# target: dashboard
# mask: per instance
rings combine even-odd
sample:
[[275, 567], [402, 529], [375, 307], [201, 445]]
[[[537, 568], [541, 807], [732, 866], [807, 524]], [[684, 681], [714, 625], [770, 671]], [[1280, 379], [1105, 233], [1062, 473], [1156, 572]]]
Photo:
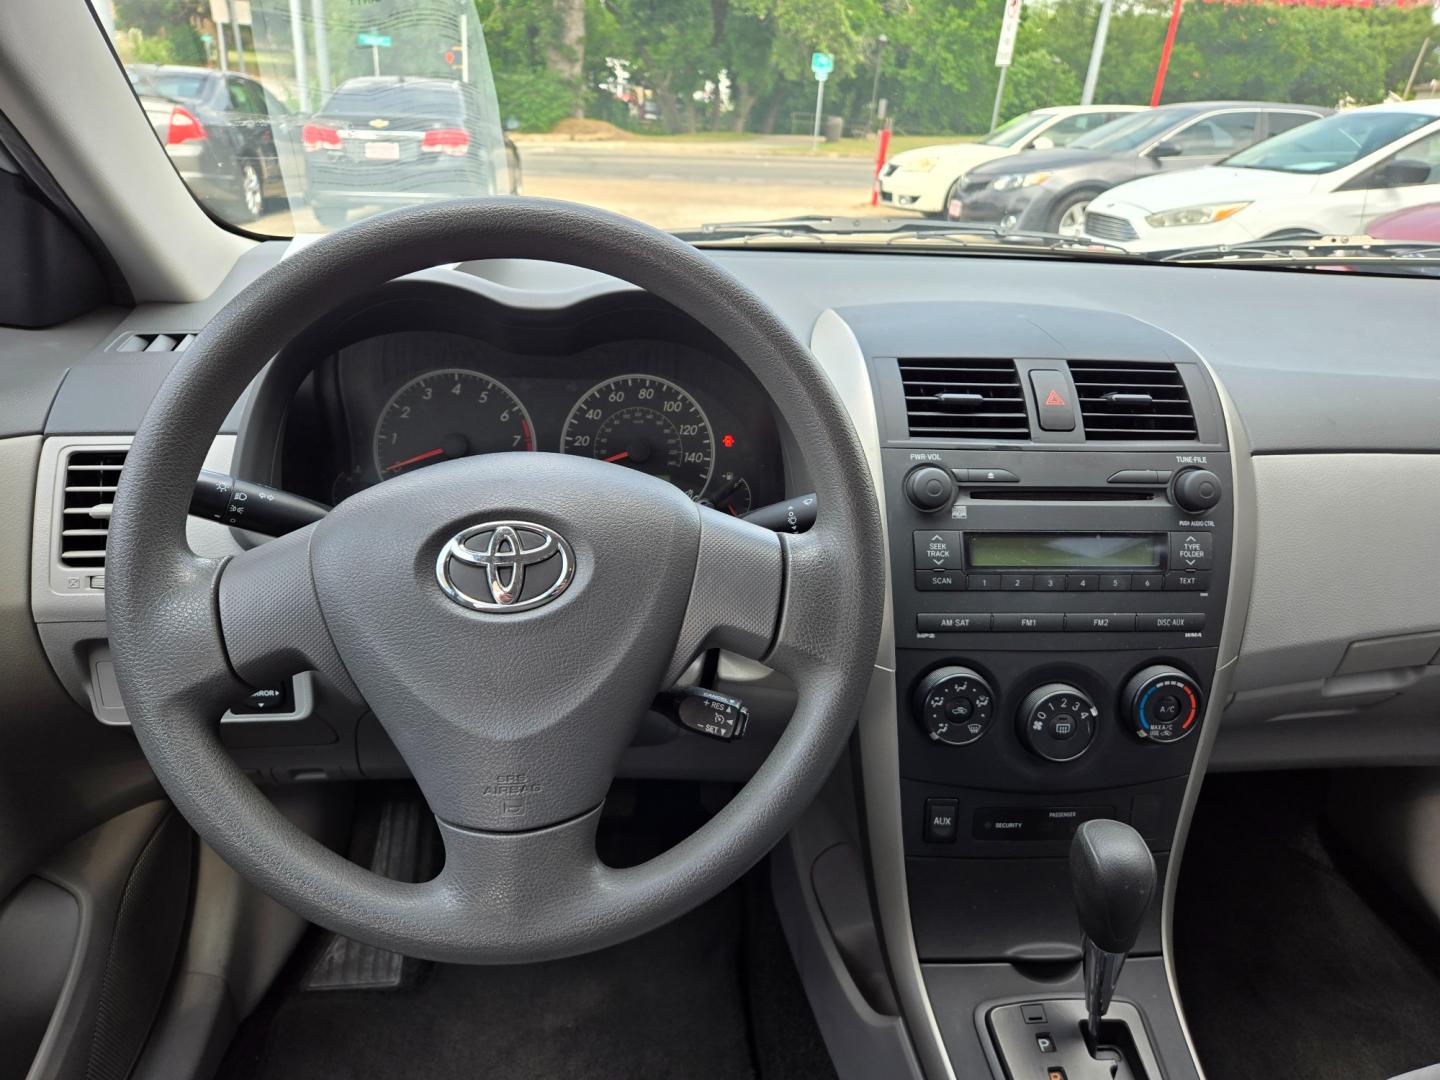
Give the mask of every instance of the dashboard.
[[587, 456], [648, 473], [672, 483], [696, 501], [739, 516], [785, 496], [778, 430], [764, 394], [734, 358], [696, 328], [651, 307], [648, 312], [611, 307], [572, 313], [537, 337], [519, 334], [513, 325], [476, 320], [464, 306], [439, 295], [420, 301], [383, 302], [356, 324], [345, 318], [326, 324], [282, 358], [267, 394], [276, 396], [277, 409], [262, 409], [246, 435], [257, 450], [272, 438], [263, 428], [279, 420], [275, 479], [287, 489], [330, 505], [385, 480], [455, 458], [497, 452], [543, 452]]

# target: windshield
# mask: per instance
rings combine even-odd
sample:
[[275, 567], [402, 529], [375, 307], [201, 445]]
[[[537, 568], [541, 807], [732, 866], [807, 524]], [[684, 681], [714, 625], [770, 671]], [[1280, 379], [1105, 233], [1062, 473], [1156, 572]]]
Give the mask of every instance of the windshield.
[[1224, 163], [1232, 166], [1295, 173], [1327, 173], [1351, 164], [1440, 117], [1440, 107], [1433, 115], [1382, 111], [1336, 115], [1293, 130], [1232, 156]]
[[1074, 140], [1069, 146], [1076, 148], [1115, 151], [1132, 150], [1161, 135], [1175, 125], [1178, 119], [1174, 114], [1166, 112], [1132, 114], [1111, 122]]
[[[154, 136], [144, 153], [164, 153], [197, 201], [223, 226], [261, 237], [323, 233], [381, 212], [458, 197], [535, 195], [602, 207], [707, 245], [843, 247], [1014, 254], [1020, 244], [1048, 259], [1128, 256], [1184, 264], [1201, 252], [1285, 236], [1356, 237], [1433, 242], [1423, 213], [1392, 226], [1385, 216], [1440, 202], [1440, 148], [1427, 146], [1383, 171], [1383, 192], [1357, 197], [1248, 196], [1215, 186], [1213, 164], [1317, 174], [1336, 169], [1440, 118], [1440, 44], [1434, 0], [1276, 0], [1178, 5], [1162, 0], [1115, 4], [1102, 19], [1097, 0], [957, 3], [949, 0], [195, 0], [90, 0]], [[1027, 162], [1039, 131], [1043, 143], [1127, 156], [1164, 140], [1138, 172], [1078, 153], [1061, 185]], [[969, 170], [996, 158], [997, 183], [968, 183]], [[949, 152], [967, 141], [985, 146], [984, 155]], [[1194, 183], [1153, 186], [1191, 169]], [[1214, 113], [1208, 125], [1186, 127], [1186, 117]]]
[[982, 141], [987, 145], [1008, 147], [1016, 145], [1052, 118], [1050, 113], [1031, 113], [1015, 117], [1004, 123]]

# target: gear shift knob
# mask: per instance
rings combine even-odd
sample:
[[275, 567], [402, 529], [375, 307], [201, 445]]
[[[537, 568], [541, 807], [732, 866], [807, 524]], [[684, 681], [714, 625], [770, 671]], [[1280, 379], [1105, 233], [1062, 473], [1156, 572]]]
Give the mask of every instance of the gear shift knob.
[[1093, 1045], [1100, 1018], [1107, 1010], [1126, 955], [1135, 944], [1143, 918], [1153, 897], [1156, 881], [1154, 859], [1141, 836], [1131, 827], [1115, 820], [1099, 819], [1083, 823], [1077, 830], [1070, 849], [1069, 865], [1078, 917], [1085, 934], [1084, 964], [1089, 1035]]

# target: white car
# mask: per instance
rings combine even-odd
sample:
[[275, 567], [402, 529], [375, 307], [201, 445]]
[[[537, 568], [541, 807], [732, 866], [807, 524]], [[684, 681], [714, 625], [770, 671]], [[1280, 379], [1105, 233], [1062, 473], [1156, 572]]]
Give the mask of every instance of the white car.
[[1096, 105], [1040, 108], [1012, 118], [981, 141], [927, 146], [894, 155], [882, 170], [879, 180], [880, 200], [888, 206], [938, 215], [944, 213], [965, 174], [976, 165], [1030, 149], [1049, 149], [1065, 146], [1080, 136], [1130, 112], [1143, 111], [1144, 105]]
[[1090, 202], [1085, 221], [1085, 235], [1141, 252], [1236, 244], [1271, 238], [1363, 235], [1371, 221], [1394, 211], [1440, 200], [1440, 99], [1372, 106], [1338, 114], [1299, 127], [1244, 150], [1209, 168], [1144, 178], [1117, 186]]

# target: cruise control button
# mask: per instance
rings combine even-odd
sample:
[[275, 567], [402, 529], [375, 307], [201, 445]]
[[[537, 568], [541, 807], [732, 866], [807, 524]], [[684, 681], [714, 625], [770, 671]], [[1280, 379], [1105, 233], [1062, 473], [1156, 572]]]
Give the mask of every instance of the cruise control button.
[[965, 589], [965, 576], [958, 571], [940, 570], [915, 570], [915, 587], [921, 591], [958, 591]]
[[991, 626], [991, 615], [987, 613], [980, 614], [968, 613], [921, 613], [916, 615], [917, 623], [917, 631], [923, 633], [988, 631]]
[[1136, 629], [1143, 632], [1158, 631], [1196, 631], [1203, 630], [1205, 623], [1205, 613], [1143, 613], [1137, 616]]
[[1166, 575], [1165, 588], [1172, 591], [1203, 591], [1210, 587], [1211, 571], [1171, 571]]
[[1171, 532], [1169, 544], [1169, 567], [1173, 570], [1192, 570], [1213, 568], [1213, 533], [1206, 531], [1194, 531], [1192, 532]]
[[945, 569], [954, 570], [962, 568], [961, 535], [958, 531], [938, 530], [916, 531], [913, 535], [915, 569]]
[[998, 613], [993, 616], [993, 629], [997, 632], [1061, 632], [1064, 627], [1064, 616], [1060, 613]]

